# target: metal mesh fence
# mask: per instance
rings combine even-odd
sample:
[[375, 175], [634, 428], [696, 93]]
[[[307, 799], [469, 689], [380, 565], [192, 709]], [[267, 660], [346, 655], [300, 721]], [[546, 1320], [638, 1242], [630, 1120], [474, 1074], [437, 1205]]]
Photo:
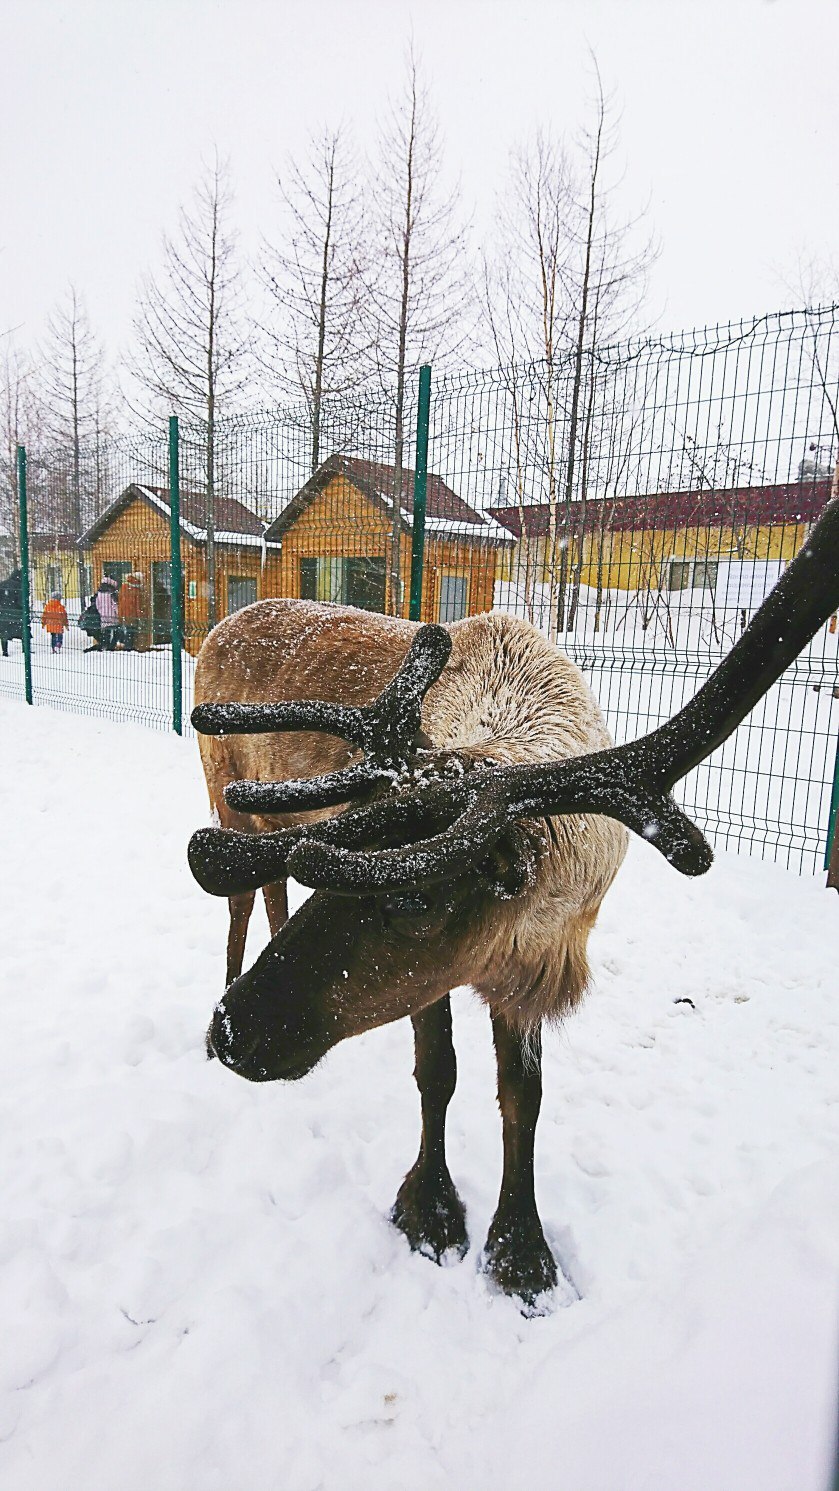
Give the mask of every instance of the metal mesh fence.
[[[652, 728], [680, 708], [724, 655], [795, 552], [829, 497], [839, 447], [836, 312], [832, 308], [771, 316], [736, 326], [605, 347], [543, 363], [433, 379], [420, 619], [448, 622], [495, 608], [523, 617], [569, 653], [586, 675], [619, 742]], [[180, 552], [182, 564], [184, 719], [188, 720], [194, 659], [211, 625], [244, 605], [273, 596], [342, 603], [407, 616], [412, 544], [417, 385], [413, 378], [400, 426], [391, 397], [363, 395], [312, 411], [304, 406], [206, 424], [182, 424], [180, 431]], [[164, 428], [159, 435], [104, 441], [94, 450], [28, 452], [33, 701], [169, 727], [172, 719], [172, 583], [168, 452]], [[823, 862], [839, 721], [839, 635], [833, 620], [722, 749], [682, 784], [680, 799], [716, 842], [812, 871]], [[0, 693], [24, 697], [23, 659], [7, 623], [9, 656], [0, 668]], [[12, 518], [2, 565], [14, 574], [16, 535]]]
[[[154, 508], [164, 509], [168, 481], [166, 439], [143, 436], [111, 439], [93, 450], [82, 450], [77, 461], [72, 451], [29, 450], [27, 464], [32, 682], [33, 703], [168, 728], [171, 722], [171, 650], [162, 645], [169, 641], [168, 540], [148, 518]], [[0, 694], [23, 697], [23, 650], [7, 641], [8, 655], [0, 670]], [[101, 611], [90, 603], [99, 590]]]

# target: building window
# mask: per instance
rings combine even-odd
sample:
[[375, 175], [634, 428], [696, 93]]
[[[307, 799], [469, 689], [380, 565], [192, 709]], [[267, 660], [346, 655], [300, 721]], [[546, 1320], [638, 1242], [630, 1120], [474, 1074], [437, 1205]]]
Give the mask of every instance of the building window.
[[442, 623], [453, 622], [464, 618], [467, 612], [468, 576], [449, 573], [445, 573], [441, 576], [438, 620]]
[[342, 599], [345, 603], [371, 612], [384, 613], [386, 580], [384, 559], [375, 557], [359, 557], [344, 560], [343, 593]]
[[47, 592], [50, 597], [57, 595], [62, 599], [64, 594], [63, 581], [63, 575], [61, 567], [56, 565], [48, 565], [46, 568], [46, 584]]
[[667, 578], [667, 589], [672, 593], [692, 589], [714, 590], [717, 582], [718, 563], [705, 560], [672, 559], [669, 563]]
[[103, 575], [116, 581], [121, 586], [127, 575], [132, 572], [132, 563], [127, 561], [107, 561], [103, 563]]
[[300, 560], [300, 595], [301, 599], [314, 601], [318, 599], [318, 562], [316, 558], [307, 557]]
[[383, 613], [385, 608], [386, 573], [385, 559], [375, 556], [358, 556], [350, 558], [337, 558], [325, 556], [300, 558], [300, 598], [350, 605], [370, 611]]
[[227, 579], [228, 614], [231, 614], [257, 601], [257, 579], [253, 577], [230, 575]]
[[697, 561], [694, 565], [694, 587], [714, 591], [717, 583], [717, 563], [709, 561]]

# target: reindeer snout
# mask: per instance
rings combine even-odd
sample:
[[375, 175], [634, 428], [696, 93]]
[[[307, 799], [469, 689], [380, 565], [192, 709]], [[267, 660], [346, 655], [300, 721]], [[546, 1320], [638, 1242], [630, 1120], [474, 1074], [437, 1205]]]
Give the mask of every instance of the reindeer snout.
[[223, 999], [215, 1009], [208, 1036], [209, 1044], [213, 1052], [224, 1065], [235, 1071], [246, 1065], [257, 1049], [260, 1043], [260, 1033], [243, 1032], [233, 1019]]
[[312, 1011], [305, 1007], [294, 1014], [289, 1002], [280, 995], [267, 993], [247, 973], [231, 984], [215, 1010], [209, 1032], [209, 1041], [213, 1051], [224, 1066], [249, 1081], [295, 1080], [307, 1074], [325, 1053], [329, 1043], [323, 1040]]

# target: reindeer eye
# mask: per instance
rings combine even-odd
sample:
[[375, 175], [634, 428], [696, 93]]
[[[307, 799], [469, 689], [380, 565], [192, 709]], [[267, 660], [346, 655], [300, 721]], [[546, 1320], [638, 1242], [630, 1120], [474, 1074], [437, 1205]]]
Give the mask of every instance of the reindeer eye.
[[411, 938], [436, 932], [449, 920], [452, 908], [447, 897], [428, 897], [420, 892], [406, 895], [393, 895], [382, 898], [381, 913], [386, 927], [394, 932]]
[[416, 918], [426, 916], [431, 908], [431, 902], [426, 896], [418, 894], [401, 896], [388, 896], [382, 900], [382, 911], [387, 919], [396, 918]]

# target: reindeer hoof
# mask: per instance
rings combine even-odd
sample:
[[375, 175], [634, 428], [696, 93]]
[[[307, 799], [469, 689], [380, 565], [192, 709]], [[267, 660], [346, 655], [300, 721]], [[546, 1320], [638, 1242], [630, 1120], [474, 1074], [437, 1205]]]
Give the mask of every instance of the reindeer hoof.
[[538, 1219], [525, 1221], [518, 1219], [500, 1221], [496, 1218], [491, 1225], [481, 1260], [481, 1269], [498, 1290], [518, 1300], [525, 1315], [539, 1314], [556, 1285], [558, 1277], [557, 1267]]
[[465, 1209], [448, 1171], [431, 1174], [415, 1166], [404, 1179], [390, 1214], [391, 1223], [404, 1234], [412, 1250], [441, 1264], [449, 1260], [453, 1254], [456, 1259], [463, 1259], [468, 1249]]

